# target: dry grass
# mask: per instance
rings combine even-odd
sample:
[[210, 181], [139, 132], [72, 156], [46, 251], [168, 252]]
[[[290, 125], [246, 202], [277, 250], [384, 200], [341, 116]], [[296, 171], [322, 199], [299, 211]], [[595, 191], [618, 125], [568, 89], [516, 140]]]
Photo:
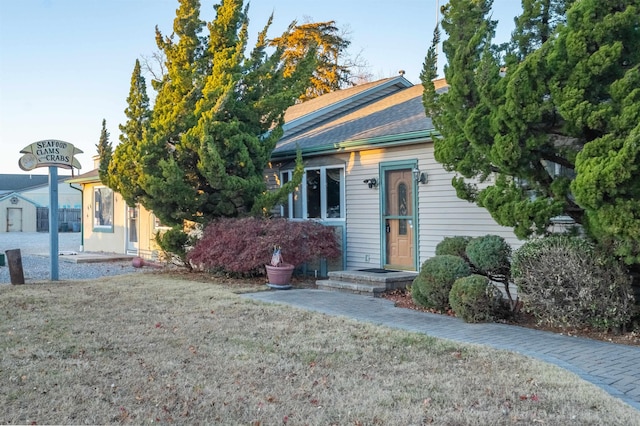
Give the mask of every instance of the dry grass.
[[226, 287], [151, 274], [112, 277], [99, 281], [0, 287], [0, 423], [49, 424], [161, 423], [273, 425], [277, 424], [344, 425], [474, 424], [619, 425], [639, 424], [637, 411], [564, 370], [511, 353], [455, 344], [420, 335], [243, 299]]

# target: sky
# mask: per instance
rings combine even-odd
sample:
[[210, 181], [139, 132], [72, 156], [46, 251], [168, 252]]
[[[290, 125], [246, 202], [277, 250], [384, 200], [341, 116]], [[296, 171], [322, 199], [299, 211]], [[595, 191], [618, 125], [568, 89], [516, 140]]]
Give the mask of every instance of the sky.
[[[91, 171], [104, 118], [114, 148], [119, 142], [118, 125], [127, 121], [124, 112], [135, 60], [150, 56], [158, 50], [155, 41], [155, 27], [170, 36], [178, 0], [0, 0], [0, 174], [13, 173], [48, 174], [48, 168], [44, 167], [25, 172], [19, 168], [20, 150], [37, 141], [48, 139], [57, 139], [70, 143], [84, 152], [76, 156], [82, 167], [80, 173]], [[397, 75], [399, 70], [404, 70], [406, 79], [419, 84], [419, 75], [436, 23], [436, 4], [443, 5], [444, 0], [282, 0], [253, 0], [249, 7], [251, 48], [257, 32], [262, 29], [270, 14], [275, 14], [269, 36], [279, 36], [293, 20], [302, 23], [334, 20], [339, 28], [346, 30], [351, 43], [349, 53], [352, 57], [359, 56], [368, 66], [367, 70], [375, 80]], [[513, 28], [513, 18], [520, 12], [520, 2], [516, 0], [494, 0], [493, 18], [499, 21], [496, 42], [507, 41]], [[218, 0], [201, 0], [201, 19], [214, 20], [213, 6]], [[59, 175], [70, 174], [69, 170], [59, 169]], [[150, 76], [146, 74], [147, 86], [151, 90]]]

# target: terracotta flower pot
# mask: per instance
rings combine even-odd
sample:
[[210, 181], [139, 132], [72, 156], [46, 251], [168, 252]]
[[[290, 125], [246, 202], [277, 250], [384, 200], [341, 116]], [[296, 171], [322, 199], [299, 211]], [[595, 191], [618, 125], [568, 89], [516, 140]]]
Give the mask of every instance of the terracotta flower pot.
[[279, 266], [265, 265], [268, 279], [270, 284], [279, 285], [289, 285], [294, 269], [294, 265], [286, 263], [281, 263]]

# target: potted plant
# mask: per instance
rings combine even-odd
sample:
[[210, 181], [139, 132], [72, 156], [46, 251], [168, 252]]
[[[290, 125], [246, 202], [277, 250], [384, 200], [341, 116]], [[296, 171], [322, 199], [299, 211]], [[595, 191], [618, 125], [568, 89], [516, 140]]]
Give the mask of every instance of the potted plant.
[[281, 289], [288, 289], [292, 287], [290, 283], [294, 268], [294, 265], [284, 262], [283, 259], [280, 246], [276, 245], [274, 247], [270, 264], [265, 264], [268, 280], [268, 286], [272, 288]]

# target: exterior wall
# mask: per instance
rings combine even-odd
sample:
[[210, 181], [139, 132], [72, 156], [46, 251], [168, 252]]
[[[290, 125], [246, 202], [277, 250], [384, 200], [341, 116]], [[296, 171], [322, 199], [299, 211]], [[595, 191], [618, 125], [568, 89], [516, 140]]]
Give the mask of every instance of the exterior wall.
[[[58, 188], [58, 202], [59, 208], [81, 208], [82, 200], [81, 192], [77, 189], [71, 188], [68, 183], [59, 183]], [[43, 207], [49, 207], [49, 185], [21, 192], [21, 194]]]
[[420, 264], [429, 258], [434, 256], [436, 245], [446, 237], [453, 236], [469, 236], [473, 237], [491, 234], [502, 236], [515, 250], [524, 243], [516, 237], [511, 228], [498, 225], [491, 216], [487, 210], [457, 197], [455, 190], [451, 185], [451, 181], [455, 174], [447, 171], [440, 164], [436, 162], [433, 153], [433, 143], [429, 144], [418, 149], [424, 153], [419, 159], [419, 168], [428, 173], [428, 183], [418, 185], [419, 191], [419, 203], [418, 207], [420, 236], [419, 247]]
[[[103, 252], [123, 254], [127, 253], [128, 219], [128, 212], [126, 203], [119, 193], [114, 193], [114, 224], [112, 233], [94, 229], [93, 224], [93, 192], [95, 187], [104, 186], [100, 183], [85, 183], [83, 190], [82, 214], [83, 228], [83, 250], [89, 252]], [[155, 218], [151, 212], [140, 206], [138, 220], [138, 250], [140, 257], [153, 258], [157, 257], [158, 248], [155, 242], [155, 233], [163, 228], [156, 228]]]
[[523, 244], [515, 236], [510, 228], [499, 226], [485, 209], [458, 198], [451, 184], [453, 173], [447, 171], [434, 159], [432, 142], [395, 148], [369, 150], [338, 155], [346, 162], [346, 241], [347, 259], [346, 269], [357, 269], [381, 267], [380, 209], [380, 192], [382, 188], [369, 188], [362, 180], [374, 177], [380, 181], [379, 170], [379, 163], [404, 160], [417, 160], [419, 168], [428, 175], [428, 183], [418, 185], [418, 256], [420, 265], [427, 259], [435, 255], [435, 246], [446, 237], [459, 235], [476, 236], [495, 234], [504, 237], [514, 249]]
[[10, 197], [1, 201], [0, 202], [0, 234], [8, 231], [8, 208], [16, 208], [21, 209], [22, 217], [21, 232], [36, 232], [37, 224], [37, 209], [35, 204], [18, 197], [18, 201], [17, 204], [11, 204]]
[[[370, 188], [363, 181], [374, 177], [379, 181], [379, 162], [392, 160], [383, 149], [353, 152], [345, 158], [346, 164], [345, 172], [346, 226], [346, 250], [347, 256], [346, 269], [378, 268], [382, 266], [380, 227], [380, 185], [376, 188]], [[403, 158], [407, 158], [406, 154]]]
[[93, 199], [94, 188], [104, 186], [100, 183], [88, 183], [83, 185], [82, 201], [82, 230], [83, 250], [91, 252], [125, 253], [124, 207], [124, 202], [120, 194], [114, 192], [114, 207], [113, 232], [108, 232], [95, 230], [93, 224], [93, 216], [94, 212]]
[[154, 214], [141, 206], [139, 206], [139, 247], [138, 245], [139, 255], [145, 258], [158, 259], [160, 250], [158, 246], [155, 242], [155, 235], [158, 231], [162, 232], [162, 230], [167, 228], [157, 227]]

